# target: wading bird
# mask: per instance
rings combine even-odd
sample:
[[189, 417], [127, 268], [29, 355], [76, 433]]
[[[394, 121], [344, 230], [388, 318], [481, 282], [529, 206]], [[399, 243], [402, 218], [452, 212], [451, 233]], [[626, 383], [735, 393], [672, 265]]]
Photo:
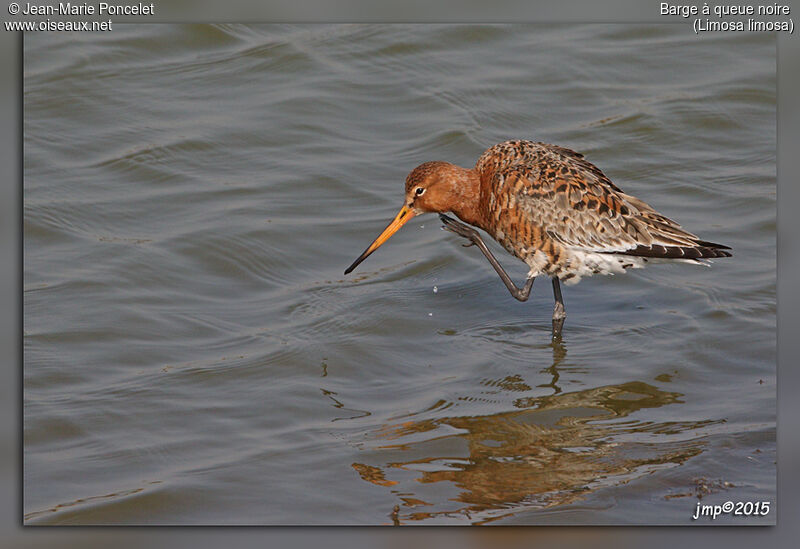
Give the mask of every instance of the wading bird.
[[[441, 161], [425, 162], [411, 171], [405, 182], [405, 203], [395, 218], [369, 247], [344, 272], [349, 273], [414, 216], [424, 213], [438, 213], [446, 229], [468, 239], [466, 246], [477, 246], [495, 269], [513, 297], [522, 302], [528, 299], [535, 277], [544, 273], [552, 278], [555, 304], [552, 320], [554, 336], [560, 334], [566, 315], [559, 282], [577, 283], [583, 275], [622, 273], [629, 268], [639, 268], [652, 261], [677, 261], [701, 263], [703, 259], [732, 256], [727, 246], [701, 240], [639, 199], [622, 191], [581, 154], [563, 147], [537, 142], [515, 140], [498, 144], [485, 151], [471, 170]], [[530, 268], [526, 282], [521, 289], [515, 285], [474, 228], [452, 219], [444, 212], [451, 212], [464, 222], [484, 230], [513, 255], [525, 262]]]

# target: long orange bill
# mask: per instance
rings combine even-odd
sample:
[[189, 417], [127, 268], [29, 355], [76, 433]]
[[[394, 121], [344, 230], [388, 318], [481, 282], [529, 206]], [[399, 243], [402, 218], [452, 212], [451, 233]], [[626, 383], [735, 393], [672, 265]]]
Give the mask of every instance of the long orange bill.
[[344, 271], [345, 275], [352, 271], [364, 260], [387, 240], [415, 215], [414, 211], [404, 205], [395, 218], [367, 249]]

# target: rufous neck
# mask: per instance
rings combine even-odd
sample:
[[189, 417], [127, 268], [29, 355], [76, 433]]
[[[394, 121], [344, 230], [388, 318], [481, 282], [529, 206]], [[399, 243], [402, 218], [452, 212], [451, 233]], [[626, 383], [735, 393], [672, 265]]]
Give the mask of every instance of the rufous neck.
[[452, 203], [451, 211], [463, 221], [472, 225], [481, 227], [483, 217], [480, 205], [481, 197], [481, 183], [479, 173], [474, 169], [463, 168], [459, 166], [453, 166], [453, 178], [455, 185], [453, 193], [456, 198]]

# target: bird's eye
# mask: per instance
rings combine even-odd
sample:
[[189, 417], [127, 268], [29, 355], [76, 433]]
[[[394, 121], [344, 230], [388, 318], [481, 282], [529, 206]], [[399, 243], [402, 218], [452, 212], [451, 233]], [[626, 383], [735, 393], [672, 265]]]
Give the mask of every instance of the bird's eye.
[[417, 187], [415, 190], [415, 191], [416, 196], [420, 196], [425, 193], [425, 189], [421, 187]]

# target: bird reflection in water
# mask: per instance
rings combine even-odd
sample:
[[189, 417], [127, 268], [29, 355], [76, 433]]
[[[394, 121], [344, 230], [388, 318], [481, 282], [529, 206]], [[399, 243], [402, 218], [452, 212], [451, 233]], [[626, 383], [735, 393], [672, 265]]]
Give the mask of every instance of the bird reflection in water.
[[[486, 523], [516, 513], [556, 507], [579, 501], [598, 489], [622, 483], [667, 465], [678, 465], [703, 451], [702, 440], [654, 443], [653, 435], [699, 429], [718, 421], [676, 422], [657, 423], [625, 418], [641, 410], [679, 403], [680, 393], [663, 391], [652, 385], [638, 381], [564, 393], [558, 384], [560, 363], [566, 358], [566, 350], [560, 340], [552, 342], [553, 362], [545, 371], [551, 375], [551, 382], [537, 387], [552, 387], [551, 395], [519, 398], [513, 401], [514, 410], [491, 415], [442, 417], [406, 421], [384, 426], [379, 430], [373, 452], [378, 459], [385, 460], [389, 455], [393, 461], [381, 464], [352, 463], [362, 480], [387, 489], [400, 501], [393, 509], [387, 507], [387, 515], [394, 524], [414, 522]], [[532, 391], [520, 376], [510, 376], [491, 384], [503, 391]], [[648, 438], [646, 442], [635, 442], [637, 432]]]
[[563, 344], [560, 336], [558, 336], [553, 338], [549, 346], [553, 349], [553, 360], [551, 366], [543, 371], [553, 377], [549, 383], [537, 385], [537, 387], [548, 387], [552, 388], [555, 394], [561, 393], [562, 389], [557, 385], [560, 375], [558, 371], [558, 367], [566, 356], [566, 349]]

